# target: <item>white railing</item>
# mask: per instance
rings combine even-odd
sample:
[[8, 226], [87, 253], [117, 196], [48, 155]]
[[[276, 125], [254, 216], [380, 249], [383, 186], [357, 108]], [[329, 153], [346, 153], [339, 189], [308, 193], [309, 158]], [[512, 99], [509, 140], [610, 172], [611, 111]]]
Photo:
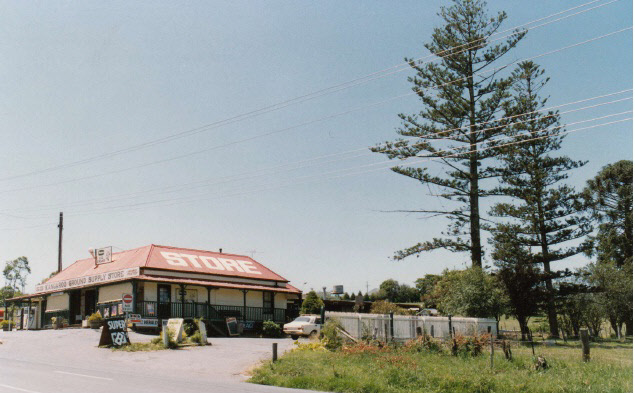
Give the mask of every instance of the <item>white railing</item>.
[[367, 336], [384, 341], [392, 339], [402, 341], [413, 339], [423, 333], [435, 337], [449, 337], [450, 325], [454, 334], [469, 335], [491, 333], [497, 335], [497, 325], [495, 319], [477, 318], [451, 317], [451, 324], [449, 317], [394, 315], [392, 321], [393, 331], [390, 330], [391, 318], [389, 314], [368, 314], [326, 311], [326, 318], [337, 318], [344, 329], [352, 336], [358, 339]]

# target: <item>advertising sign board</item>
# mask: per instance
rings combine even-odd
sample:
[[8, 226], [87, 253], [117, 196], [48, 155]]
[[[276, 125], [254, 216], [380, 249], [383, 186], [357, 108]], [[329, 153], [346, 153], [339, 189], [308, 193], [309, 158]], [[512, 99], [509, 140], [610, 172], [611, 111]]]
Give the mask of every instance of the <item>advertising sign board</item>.
[[231, 318], [226, 318], [226, 322], [228, 330], [229, 335], [232, 336], [238, 336], [239, 334], [239, 328], [237, 319], [233, 317], [229, 317]]
[[95, 264], [98, 265], [112, 262], [112, 247], [103, 247], [105, 248], [100, 248], [95, 250], [94, 252], [95, 258]]
[[177, 343], [182, 341], [184, 332], [183, 329], [183, 324], [184, 320], [181, 318], [172, 318], [168, 320], [167, 324], [167, 328], [174, 334], [174, 338]]
[[94, 284], [99, 284], [107, 282], [120, 280], [132, 277], [140, 276], [140, 267], [135, 267], [115, 271], [87, 276], [52, 282], [48, 282], [36, 286], [36, 293], [53, 290], [58, 291]]
[[119, 318], [111, 318], [104, 321], [104, 323], [99, 343], [99, 346], [112, 346], [119, 347], [125, 345], [130, 344], [130, 342], [127, 334], [125, 318], [121, 317]]

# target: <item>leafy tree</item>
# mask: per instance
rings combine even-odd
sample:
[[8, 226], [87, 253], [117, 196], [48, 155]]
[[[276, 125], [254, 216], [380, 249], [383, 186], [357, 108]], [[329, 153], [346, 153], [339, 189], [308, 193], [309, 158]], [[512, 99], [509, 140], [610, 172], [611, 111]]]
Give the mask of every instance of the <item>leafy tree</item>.
[[391, 279], [387, 279], [381, 283], [379, 288], [380, 292], [377, 296], [381, 299], [386, 299], [391, 302], [396, 302], [399, 296], [399, 290], [400, 290], [398, 281]]
[[547, 100], [540, 98], [538, 94], [550, 79], [544, 76], [544, 70], [530, 60], [519, 64], [513, 73], [513, 97], [505, 103], [505, 115], [509, 120], [507, 131], [515, 143], [503, 147], [501, 157], [502, 167], [494, 171], [501, 175], [501, 185], [494, 192], [512, 198], [512, 202], [496, 204], [491, 211], [491, 215], [508, 219], [512, 222], [496, 225], [493, 232], [503, 234], [507, 239], [514, 238], [518, 246], [527, 249], [538, 248], [538, 252], [530, 252], [531, 261], [542, 264], [546, 289], [546, 307], [551, 336], [558, 336], [558, 327], [553, 280], [566, 274], [566, 271], [552, 271], [551, 264], [584, 251], [584, 246], [566, 246], [562, 244], [585, 237], [592, 229], [586, 216], [582, 214], [583, 209], [579, 193], [561, 182], [568, 178], [567, 171], [583, 166], [584, 162], [574, 161], [565, 156], [553, 156], [552, 153], [560, 149], [563, 138], [558, 112], [550, 111], [546, 113], [541, 112]]
[[425, 157], [436, 158], [444, 170], [443, 174], [433, 175], [428, 168], [398, 166], [391, 168], [394, 172], [415, 179], [423, 184], [437, 186], [441, 197], [456, 203], [456, 207], [445, 210], [413, 210], [428, 215], [441, 215], [450, 218], [449, 231], [442, 237], [422, 242], [396, 253], [394, 259], [398, 260], [427, 251], [443, 248], [455, 252], [470, 252], [473, 267], [482, 267], [481, 222], [479, 199], [490, 194], [481, 186], [481, 180], [490, 178], [494, 174], [486, 161], [499, 153], [494, 150], [481, 149], [494, 143], [492, 139], [501, 133], [501, 129], [493, 126], [508, 92], [509, 79], [497, 77], [502, 68], [492, 66], [522, 39], [525, 32], [517, 31], [503, 42], [493, 43], [490, 37], [498, 31], [507, 16], [503, 11], [494, 16], [488, 16], [485, 2], [478, 0], [454, 0], [452, 6], [441, 8], [440, 15], [445, 25], [434, 29], [430, 42], [423, 46], [441, 58], [440, 63], [424, 63], [406, 58], [416, 75], [408, 79], [423, 105], [421, 112], [412, 115], [400, 114], [402, 125], [397, 131], [403, 138], [378, 145], [371, 150], [399, 160]]
[[349, 294], [347, 293], [349, 292], [345, 292], [342, 297], [342, 300], [350, 300], [351, 298]]
[[26, 285], [27, 278], [31, 271], [27, 257], [22, 256], [18, 258], [11, 261], [7, 261], [4, 268], [3, 273], [4, 279], [5, 277], [6, 286], [12, 288], [14, 292], [19, 289], [23, 292]]
[[517, 242], [515, 237], [510, 237], [508, 232], [496, 233], [492, 241], [494, 245], [494, 251], [492, 255], [495, 264], [498, 269], [497, 276], [504, 287], [509, 301], [509, 314], [513, 316], [518, 320], [523, 341], [529, 333], [528, 322], [530, 316], [537, 314], [544, 297], [543, 282], [543, 277], [540, 271], [532, 261], [532, 257], [528, 249], [524, 248]]
[[587, 182], [587, 186], [584, 191], [584, 197], [596, 221], [600, 223], [597, 235], [589, 239], [595, 246], [588, 254], [597, 254], [597, 259], [599, 263], [614, 262], [619, 268], [626, 263], [632, 264], [633, 252], [633, 161], [623, 160], [610, 165], [605, 166], [595, 177]]
[[[365, 293], [363, 297], [363, 300], [366, 301], [370, 301], [371, 299], [368, 293]], [[361, 295], [361, 290], [360, 293]]]
[[497, 279], [480, 268], [475, 267], [462, 270], [444, 271], [442, 277], [434, 288], [434, 295], [437, 299], [437, 306], [441, 313], [469, 317], [494, 318], [498, 320], [505, 311], [507, 302], [505, 292]]
[[609, 321], [616, 335], [620, 337], [622, 325], [626, 324], [626, 335], [633, 335], [633, 271], [632, 264], [626, 264], [619, 268], [616, 263], [608, 262], [604, 263], [597, 263], [589, 265], [589, 283], [600, 290], [596, 296], [597, 302], [601, 305], [606, 317]]
[[431, 308], [436, 308], [436, 302], [432, 296], [431, 297], [434, 287], [441, 277], [441, 275], [427, 274], [423, 277], [415, 280], [415, 287], [418, 292], [420, 300], [423, 302], [426, 307]]
[[319, 297], [316, 292], [312, 290], [312, 291], [308, 292], [302, 304], [301, 309], [301, 314], [320, 314], [321, 310], [325, 303]]

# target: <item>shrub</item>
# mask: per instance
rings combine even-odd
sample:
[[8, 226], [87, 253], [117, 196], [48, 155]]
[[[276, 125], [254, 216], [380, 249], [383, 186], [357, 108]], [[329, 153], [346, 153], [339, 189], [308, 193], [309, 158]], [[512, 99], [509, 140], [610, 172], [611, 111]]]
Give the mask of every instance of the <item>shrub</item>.
[[7, 320], [4, 320], [0, 322], [0, 326], [2, 327], [11, 325], [11, 321]]
[[388, 314], [392, 312], [397, 315], [406, 315], [411, 313], [407, 310], [398, 306], [395, 304], [385, 300], [379, 300], [374, 302], [373, 302], [371, 306], [370, 313], [375, 314]]
[[89, 322], [99, 322], [103, 321], [103, 319], [99, 311], [97, 311], [89, 316], [88, 319]]
[[320, 299], [315, 291], [309, 291], [307, 295], [302, 304], [301, 309], [301, 314], [318, 314], [321, 312], [321, 308], [324, 306], [322, 299]]
[[262, 335], [265, 337], [276, 338], [281, 337], [282, 333], [282, 330], [278, 324], [270, 320], [268, 320], [263, 322], [262, 331]]
[[334, 351], [341, 348], [343, 344], [343, 340], [338, 330], [342, 328], [340, 323], [336, 318], [332, 318], [327, 320], [323, 327], [321, 331], [322, 338], [322, 342], [325, 348], [331, 351]]
[[205, 345], [208, 343], [204, 342], [202, 335], [200, 331], [197, 331], [191, 335], [188, 339], [191, 342], [198, 345]]
[[193, 335], [197, 332], [198, 332], [198, 325], [195, 320], [194, 322], [190, 322], [184, 323], [184, 330], [185, 334], [187, 337], [191, 337]]

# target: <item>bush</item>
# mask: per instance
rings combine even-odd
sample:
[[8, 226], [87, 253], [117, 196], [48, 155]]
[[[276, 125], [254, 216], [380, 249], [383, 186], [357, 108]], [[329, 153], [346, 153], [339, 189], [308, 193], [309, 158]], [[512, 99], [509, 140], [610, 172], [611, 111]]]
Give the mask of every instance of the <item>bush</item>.
[[184, 327], [185, 336], [190, 337], [193, 335], [197, 332], [198, 332], [198, 328], [197, 323], [193, 322], [187, 322], [183, 325]]
[[204, 342], [201, 332], [197, 330], [196, 332], [191, 335], [188, 339], [191, 342], [198, 345], [205, 345], [208, 343]]
[[321, 312], [321, 308], [324, 306], [322, 299], [320, 299], [315, 291], [309, 291], [307, 295], [302, 304], [301, 309], [301, 314], [318, 314]]
[[273, 338], [277, 338], [282, 336], [282, 330], [278, 324], [270, 320], [268, 320], [263, 322], [262, 331], [262, 335], [265, 337]]
[[388, 314], [392, 312], [396, 315], [403, 315], [412, 314], [407, 310], [400, 307], [395, 304], [385, 300], [380, 300], [373, 302], [371, 306], [370, 313], [375, 314]]
[[89, 322], [102, 322], [103, 320], [103, 319], [99, 311], [97, 311], [89, 316], [88, 319]]
[[8, 326], [12, 324], [11, 321], [7, 320], [4, 320], [0, 322], [0, 326], [3, 327]]
[[331, 351], [334, 351], [341, 348], [343, 344], [343, 340], [338, 331], [342, 327], [339, 321], [335, 318], [331, 318], [324, 324], [322, 330], [321, 329], [322, 340], [321, 340], [325, 348]]

